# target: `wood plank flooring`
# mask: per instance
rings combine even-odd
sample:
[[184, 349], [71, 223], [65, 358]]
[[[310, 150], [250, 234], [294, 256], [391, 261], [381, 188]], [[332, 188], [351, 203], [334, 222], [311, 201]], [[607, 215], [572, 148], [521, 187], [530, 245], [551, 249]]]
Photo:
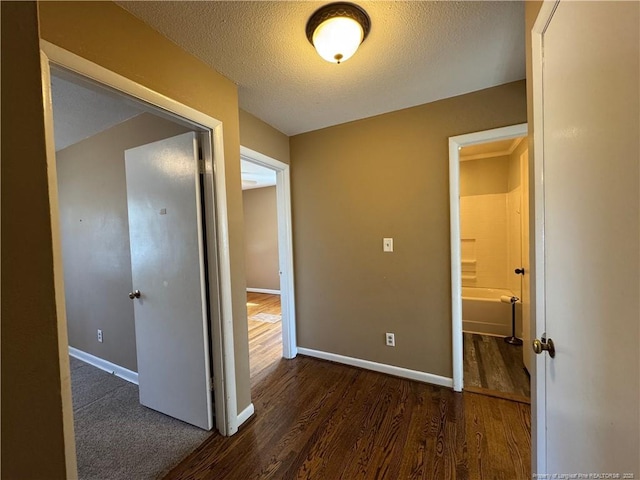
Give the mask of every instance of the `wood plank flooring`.
[[464, 389], [509, 398], [520, 401], [529, 401], [530, 395], [530, 382], [529, 377], [525, 370], [522, 358], [522, 346], [516, 346], [506, 343], [502, 337], [465, 333], [463, 334], [464, 354]]
[[253, 320], [252, 316], [262, 313], [273, 315], [281, 315], [280, 295], [276, 295], [247, 292], [247, 305], [249, 340], [250, 372], [252, 390], [265, 375], [274, 369], [278, 361], [282, 359], [282, 322], [271, 323]]
[[469, 479], [523, 480], [530, 478], [530, 405], [469, 393], [460, 394], [447, 389], [298, 355], [294, 360], [280, 359], [252, 391], [256, 414], [236, 435], [227, 438], [215, 434], [164, 478], [189, 480], [302, 479], [332, 480], [337, 479], [428, 479], [432, 480]]

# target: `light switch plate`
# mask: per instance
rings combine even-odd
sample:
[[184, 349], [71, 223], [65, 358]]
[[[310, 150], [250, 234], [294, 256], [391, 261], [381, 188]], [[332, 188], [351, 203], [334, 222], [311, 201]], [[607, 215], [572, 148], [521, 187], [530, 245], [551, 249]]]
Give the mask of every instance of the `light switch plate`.
[[393, 238], [383, 238], [383, 252], [393, 252]]

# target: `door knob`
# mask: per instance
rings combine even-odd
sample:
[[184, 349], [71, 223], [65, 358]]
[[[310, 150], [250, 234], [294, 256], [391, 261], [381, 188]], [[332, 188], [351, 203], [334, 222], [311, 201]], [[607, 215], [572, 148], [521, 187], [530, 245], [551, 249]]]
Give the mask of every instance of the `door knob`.
[[543, 336], [541, 340], [537, 339], [533, 340], [533, 349], [536, 354], [540, 354], [544, 351], [547, 351], [550, 357], [553, 358], [555, 357], [555, 351], [554, 344], [551, 338], [546, 338]]
[[515, 271], [516, 274], [524, 275], [525, 273], [525, 272], [524, 268], [516, 268]]
[[138, 290], [134, 290], [136, 291], [130, 292], [129, 291], [129, 295], [128, 293], [129, 298], [133, 300], [135, 298], [140, 298], [141, 294], [142, 293]]

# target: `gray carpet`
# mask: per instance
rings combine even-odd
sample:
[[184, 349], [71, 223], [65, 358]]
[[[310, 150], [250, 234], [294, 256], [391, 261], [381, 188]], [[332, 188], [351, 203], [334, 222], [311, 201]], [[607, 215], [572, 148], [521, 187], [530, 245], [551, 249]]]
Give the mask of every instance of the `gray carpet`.
[[203, 442], [211, 433], [187, 424], [140, 405], [137, 386], [72, 357], [70, 358], [78, 471], [80, 480], [139, 480], [160, 478]]

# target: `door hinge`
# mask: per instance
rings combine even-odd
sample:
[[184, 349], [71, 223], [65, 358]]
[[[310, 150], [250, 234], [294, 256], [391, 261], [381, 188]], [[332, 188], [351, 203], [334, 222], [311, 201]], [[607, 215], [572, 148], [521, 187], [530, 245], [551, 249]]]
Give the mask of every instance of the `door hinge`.
[[200, 175], [205, 173], [205, 169], [204, 162], [203, 160], [198, 160], [198, 167]]
[[209, 382], [209, 387], [210, 391], [214, 391], [214, 377], [210, 377]]

